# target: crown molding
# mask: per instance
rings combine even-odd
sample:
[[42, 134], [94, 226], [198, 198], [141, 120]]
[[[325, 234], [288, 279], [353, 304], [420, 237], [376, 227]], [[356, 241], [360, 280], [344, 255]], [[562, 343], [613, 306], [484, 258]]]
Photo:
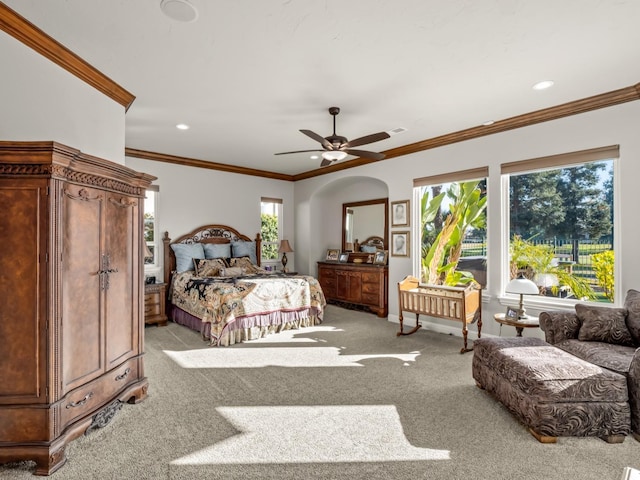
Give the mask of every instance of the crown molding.
[[125, 148], [125, 156], [133, 157], [143, 159], [175, 164], [183, 166], [202, 168], [240, 174], [255, 176], [279, 180], [293, 181], [293, 176], [291, 175], [231, 165], [171, 155], [129, 148]]
[[126, 111], [135, 100], [135, 96], [113, 81], [63, 45], [58, 42], [2, 2], [0, 2], [0, 29], [53, 62], [81, 80], [90, 85], [124, 107]]
[[640, 83], [632, 86], [547, 108], [501, 120], [487, 126], [478, 126], [432, 138], [384, 151], [385, 158], [381, 160], [375, 160], [360, 158], [338, 163], [325, 167], [294, 175], [292, 180], [297, 181], [372, 163], [384, 161], [394, 158], [469, 140], [558, 119], [637, 100], [640, 100]]

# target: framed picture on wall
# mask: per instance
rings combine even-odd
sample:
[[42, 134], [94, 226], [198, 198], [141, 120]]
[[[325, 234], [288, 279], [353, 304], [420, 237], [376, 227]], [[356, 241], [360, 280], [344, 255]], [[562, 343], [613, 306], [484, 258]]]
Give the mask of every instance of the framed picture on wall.
[[410, 200], [399, 201], [391, 202], [391, 227], [406, 227], [410, 226], [409, 220], [410, 216]]
[[409, 256], [409, 231], [403, 231], [399, 232], [391, 232], [391, 256]]

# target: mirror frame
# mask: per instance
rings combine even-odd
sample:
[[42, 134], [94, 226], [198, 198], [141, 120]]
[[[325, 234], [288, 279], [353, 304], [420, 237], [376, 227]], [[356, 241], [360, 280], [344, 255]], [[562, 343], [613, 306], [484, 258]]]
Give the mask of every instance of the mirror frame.
[[388, 232], [389, 228], [388, 217], [389, 204], [388, 197], [381, 198], [363, 201], [343, 203], [342, 222], [342, 251], [346, 251], [346, 227], [347, 209], [351, 207], [374, 205], [381, 204], [384, 209], [384, 231], [382, 236], [384, 240], [384, 249], [389, 250], [388, 236], [389, 236]]

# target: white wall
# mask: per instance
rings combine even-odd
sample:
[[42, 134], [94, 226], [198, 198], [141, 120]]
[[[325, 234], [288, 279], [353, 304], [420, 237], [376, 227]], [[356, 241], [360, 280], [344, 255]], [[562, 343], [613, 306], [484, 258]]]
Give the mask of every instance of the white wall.
[[119, 163], [124, 165], [125, 127], [125, 108], [121, 105], [7, 34], [0, 31], [0, 56], [2, 63], [0, 98], [0, 140], [13, 141], [55, 141], [80, 150], [84, 153]]
[[[504, 260], [502, 255], [504, 239], [502, 233], [500, 163], [508, 162], [616, 144], [620, 145], [621, 157], [616, 186], [622, 204], [616, 206], [621, 225], [615, 233], [618, 240], [616, 254], [620, 260], [621, 271], [617, 279], [618, 304], [628, 288], [640, 289], [640, 250], [637, 246], [640, 235], [640, 224], [637, 213], [637, 183], [640, 176], [640, 135], [636, 132], [640, 114], [640, 102], [632, 102], [618, 106], [468, 141], [297, 182], [295, 186], [295, 200], [303, 212], [316, 199], [315, 210], [323, 210], [322, 201], [333, 210], [335, 204], [354, 199], [353, 191], [345, 181], [349, 176], [366, 177], [387, 184], [390, 202], [412, 198], [413, 179], [426, 176], [489, 165], [488, 200], [488, 285], [484, 296], [488, 299], [483, 306], [483, 332], [498, 335], [498, 326], [493, 320], [493, 314], [506, 310], [496, 297], [500, 294]], [[309, 251], [304, 254], [310, 263], [323, 258], [325, 245], [339, 245], [339, 232], [321, 227], [307, 214], [296, 215], [296, 236], [315, 240], [298, 244], [309, 245]], [[411, 258], [389, 257], [389, 320], [397, 322], [398, 304], [395, 285], [406, 276], [412, 273], [413, 264]], [[431, 328], [458, 334], [461, 326], [452, 322], [435, 319]], [[334, 194], [329, 200], [317, 194], [330, 189]], [[336, 213], [332, 223], [339, 225], [342, 217]], [[342, 187], [337, 190], [331, 190], [334, 181]], [[526, 331], [528, 335], [536, 334], [541, 335], [540, 331]], [[530, 314], [540, 313], [528, 307]], [[415, 215], [415, 206], [412, 201], [411, 209]], [[412, 230], [416, 222], [412, 219]]]
[[153, 183], [159, 186], [158, 207], [159, 233], [169, 232], [169, 236], [174, 239], [190, 232], [200, 226], [211, 224], [220, 224], [227, 225], [252, 238], [261, 231], [261, 216], [260, 203], [262, 197], [279, 198], [283, 199], [283, 237], [289, 240], [295, 253], [287, 254], [288, 262], [287, 267], [293, 271], [296, 267], [298, 246], [294, 233], [293, 182], [291, 182], [185, 166], [153, 161], [130, 157], [126, 157], [126, 165], [130, 168], [153, 175], [159, 179]]

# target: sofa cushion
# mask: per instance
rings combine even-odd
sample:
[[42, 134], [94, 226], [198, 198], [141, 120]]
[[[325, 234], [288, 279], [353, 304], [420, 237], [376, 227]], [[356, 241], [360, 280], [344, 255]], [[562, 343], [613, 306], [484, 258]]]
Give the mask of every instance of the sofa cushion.
[[593, 364], [621, 374], [628, 374], [635, 351], [635, 347], [625, 346], [602, 342], [584, 342], [573, 339], [568, 339], [553, 345], [573, 355]]
[[634, 346], [634, 341], [625, 322], [626, 314], [626, 309], [622, 308], [604, 307], [581, 304], [576, 304], [575, 307], [577, 316], [581, 322], [581, 326], [578, 335], [578, 340], [582, 341], [597, 342], [602, 342], [619, 345]]
[[635, 346], [640, 346], [640, 292], [632, 289], [627, 292], [624, 306], [627, 310], [626, 324], [635, 342]]

